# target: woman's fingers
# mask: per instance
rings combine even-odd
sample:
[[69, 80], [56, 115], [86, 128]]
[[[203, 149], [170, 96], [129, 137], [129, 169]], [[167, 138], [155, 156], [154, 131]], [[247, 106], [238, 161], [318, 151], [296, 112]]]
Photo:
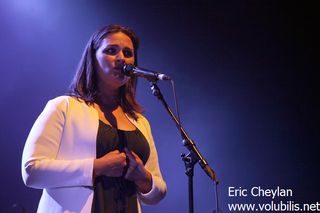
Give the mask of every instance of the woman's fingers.
[[135, 161], [135, 156], [134, 158], [133, 152], [130, 151], [126, 148], [124, 148], [125, 153], [126, 155], [129, 159], [129, 161]]
[[125, 152], [129, 160], [129, 165], [128, 170], [125, 176], [125, 178], [130, 180], [133, 181], [137, 181], [145, 177], [145, 169], [143, 164], [142, 161], [137, 154], [131, 151], [130, 151], [126, 148], [125, 147]]
[[125, 148], [123, 153], [118, 151], [120, 150], [115, 150], [110, 152], [98, 159], [96, 159], [94, 164], [95, 174], [99, 176], [100, 175], [108, 176], [113, 177], [120, 177], [123, 173], [124, 170], [128, 163], [128, 168], [126, 173], [125, 178], [132, 181], [139, 181], [139, 180], [144, 178], [146, 174], [146, 172], [143, 164], [142, 161], [137, 154]]
[[142, 161], [137, 154], [125, 148], [125, 152], [129, 160], [129, 167], [126, 175], [125, 178], [129, 180], [134, 181], [137, 186], [139, 191], [143, 193], [146, 193], [150, 191], [152, 187], [152, 177], [150, 173], [145, 168]]
[[136, 159], [137, 163], [138, 161], [141, 162], [142, 165], [142, 160], [140, 158], [136, 153], [132, 152], [131, 151], [132, 156]]
[[125, 178], [129, 180], [134, 181], [134, 174], [133, 174], [137, 166], [137, 163], [135, 158], [131, 151], [129, 151], [126, 147], [124, 150], [129, 161], [129, 166], [125, 176]]
[[99, 176], [100, 175], [108, 176], [113, 177], [117, 177], [121, 176], [125, 166], [127, 165], [126, 158], [126, 154], [122, 152], [121, 154], [118, 150], [114, 151], [110, 152], [100, 158], [96, 159], [94, 162], [94, 166], [95, 174]]
[[140, 158], [135, 152], [131, 151], [126, 148], [124, 150], [126, 154], [129, 159], [129, 160], [134, 161], [138, 163], [139, 163], [143, 164], [141, 159]]

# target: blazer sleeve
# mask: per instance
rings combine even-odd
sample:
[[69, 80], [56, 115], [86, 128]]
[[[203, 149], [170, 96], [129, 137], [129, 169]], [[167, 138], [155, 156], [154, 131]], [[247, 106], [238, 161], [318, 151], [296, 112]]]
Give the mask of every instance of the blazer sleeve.
[[152, 177], [152, 188], [149, 192], [144, 194], [142, 193], [138, 193], [140, 200], [143, 204], [151, 205], [156, 204], [162, 199], [165, 197], [167, 189], [166, 184], [162, 177], [159, 165], [157, 152], [151, 131], [151, 129], [148, 121], [145, 117], [141, 116], [140, 118], [143, 125], [144, 126], [145, 134], [149, 143], [150, 149], [150, 153], [149, 158], [145, 165], [146, 169], [151, 173]]
[[94, 158], [70, 160], [65, 160], [57, 159], [62, 136], [64, 130], [66, 115], [68, 107], [68, 98], [59, 97], [48, 102], [44, 109], [35, 122], [27, 138], [23, 152], [22, 159], [22, 177], [25, 185], [34, 188], [51, 188], [77, 186], [92, 186], [93, 162]]

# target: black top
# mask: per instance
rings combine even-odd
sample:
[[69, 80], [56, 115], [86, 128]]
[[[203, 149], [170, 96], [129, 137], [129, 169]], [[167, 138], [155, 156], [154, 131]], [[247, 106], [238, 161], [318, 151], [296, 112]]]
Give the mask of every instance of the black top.
[[[100, 176], [95, 178], [94, 196], [91, 213], [138, 213], [136, 188], [135, 183], [124, 178], [127, 169], [126, 169], [121, 177], [112, 177]], [[96, 147], [97, 159], [112, 151], [117, 150], [122, 152], [125, 147], [134, 152], [139, 156], [144, 164], [147, 162], [150, 152], [149, 144], [143, 134], [137, 129], [130, 131], [119, 130], [99, 120], [99, 124]]]

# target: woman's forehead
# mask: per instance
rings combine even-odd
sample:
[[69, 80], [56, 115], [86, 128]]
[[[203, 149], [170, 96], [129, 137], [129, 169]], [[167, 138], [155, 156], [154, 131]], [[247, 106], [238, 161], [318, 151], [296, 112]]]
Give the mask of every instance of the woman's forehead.
[[118, 33], [113, 33], [109, 34], [102, 40], [101, 45], [101, 46], [116, 45], [126, 47], [133, 49], [133, 45], [132, 41], [129, 36], [121, 32], [116, 32]]

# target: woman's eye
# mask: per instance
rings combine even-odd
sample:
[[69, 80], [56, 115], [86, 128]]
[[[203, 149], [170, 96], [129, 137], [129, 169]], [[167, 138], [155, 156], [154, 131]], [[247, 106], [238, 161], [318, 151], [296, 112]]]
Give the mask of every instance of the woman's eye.
[[111, 55], [115, 55], [117, 51], [117, 49], [113, 47], [109, 47], [111, 48], [107, 48], [104, 52], [107, 54]]
[[133, 52], [130, 50], [124, 50], [123, 53], [126, 58], [129, 58], [133, 56]]

